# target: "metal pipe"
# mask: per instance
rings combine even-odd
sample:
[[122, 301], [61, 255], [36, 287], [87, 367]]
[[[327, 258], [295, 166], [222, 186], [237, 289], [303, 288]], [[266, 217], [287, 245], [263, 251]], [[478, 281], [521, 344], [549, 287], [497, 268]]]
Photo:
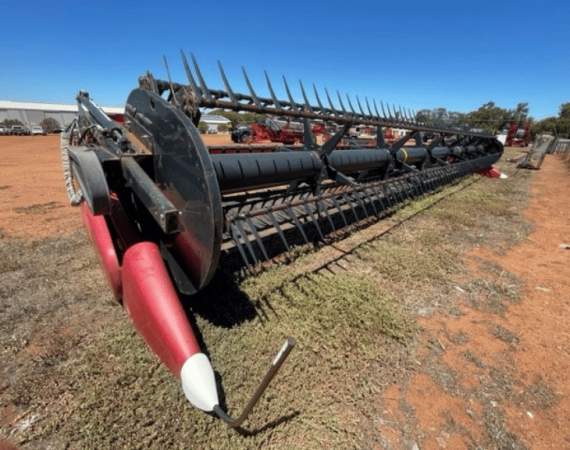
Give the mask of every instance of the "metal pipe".
[[[212, 154], [211, 157], [218, 181], [222, 193], [279, 185], [305, 179], [309, 179], [320, 174], [325, 164], [317, 151], [293, 151], [293, 152]], [[391, 156], [389, 151], [385, 149], [362, 149], [336, 150], [327, 156], [327, 163], [336, 170], [345, 173], [349, 173], [384, 168], [391, 162]]]

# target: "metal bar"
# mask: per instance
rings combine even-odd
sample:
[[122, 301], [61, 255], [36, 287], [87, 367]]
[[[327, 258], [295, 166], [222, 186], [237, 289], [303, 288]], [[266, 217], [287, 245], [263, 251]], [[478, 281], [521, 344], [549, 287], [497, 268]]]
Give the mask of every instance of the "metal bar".
[[171, 234], [179, 231], [179, 224], [178, 219], [180, 212], [161, 191], [152, 180], [140, 166], [134, 158], [130, 157], [123, 157], [121, 160], [121, 166], [128, 185], [146, 208], [165, 234]]
[[[230, 100], [223, 100], [229, 97], [229, 93], [222, 90], [215, 90], [204, 88], [203, 78], [200, 72], [196, 69], [200, 83], [205, 90], [204, 96], [199, 99], [199, 107], [229, 109], [236, 111], [256, 112], [262, 114], [278, 114], [290, 117], [317, 119], [339, 123], [360, 123], [364, 125], [379, 125], [392, 127], [401, 125], [403, 121], [391, 115], [387, 118], [348, 115], [338, 92], [339, 100], [343, 114], [339, 114], [329, 100], [330, 109], [311, 105], [311, 111], [304, 109], [299, 109], [299, 104], [293, 100], [289, 87], [284, 77], [285, 88], [289, 101], [277, 101], [282, 106], [290, 109], [279, 109], [272, 98], [265, 99], [256, 96], [262, 105], [256, 104], [255, 99], [250, 95], [235, 93], [235, 98], [246, 101], [235, 104]], [[404, 128], [419, 131], [457, 133], [457, 129], [409, 123]], [[462, 135], [486, 138], [492, 138], [491, 135], [469, 131], [462, 131]], [[162, 80], [155, 80], [159, 89], [170, 89], [169, 83]], [[173, 82], [172, 86], [176, 91], [183, 86]]]
[[233, 418], [223, 411], [219, 405], [214, 406], [213, 410], [215, 414], [232, 428], [239, 428], [247, 418], [263, 394], [270, 383], [277, 373], [296, 343], [294, 339], [289, 337], [281, 348], [277, 355], [274, 359], [269, 369], [245, 407], [243, 411], [237, 418]]

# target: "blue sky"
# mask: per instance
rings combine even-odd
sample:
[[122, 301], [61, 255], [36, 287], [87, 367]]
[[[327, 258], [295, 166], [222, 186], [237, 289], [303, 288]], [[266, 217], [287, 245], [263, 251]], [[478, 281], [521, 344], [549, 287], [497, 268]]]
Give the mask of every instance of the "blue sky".
[[0, 99], [29, 101], [72, 102], [78, 89], [87, 89], [99, 104], [122, 105], [140, 74], [149, 69], [159, 77], [165, 77], [161, 59], [164, 53], [169, 59], [174, 78], [181, 81], [184, 75], [177, 55], [180, 48], [195, 52], [211, 87], [221, 87], [216, 66], [217, 59], [221, 59], [236, 90], [245, 90], [239, 67], [244, 64], [260, 94], [266, 95], [262, 69], [267, 69], [277, 85], [281, 74], [286, 74], [300, 100], [296, 82], [301, 77], [306, 84], [316, 81], [320, 88], [337, 89], [415, 108], [443, 106], [452, 110], [467, 111], [491, 100], [505, 107], [513, 107], [518, 101], [529, 101], [532, 115], [538, 118], [556, 114], [561, 103], [570, 100], [570, 5], [568, 1], [410, 1], [406, 2], [354, 1], [232, 1], [206, 2], [52, 1], [19, 2], [0, 0]]

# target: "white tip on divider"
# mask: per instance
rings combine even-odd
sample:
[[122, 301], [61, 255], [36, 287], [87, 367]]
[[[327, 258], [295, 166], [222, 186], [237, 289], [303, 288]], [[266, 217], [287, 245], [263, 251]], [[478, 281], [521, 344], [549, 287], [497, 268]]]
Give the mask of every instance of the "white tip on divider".
[[206, 412], [211, 412], [215, 406], [219, 404], [218, 396], [213, 368], [207, 356], [202, 353], [196, 353], [186, 360], [181, 369], [180, 376], [183, 390], [185, 395], [192, 405]]

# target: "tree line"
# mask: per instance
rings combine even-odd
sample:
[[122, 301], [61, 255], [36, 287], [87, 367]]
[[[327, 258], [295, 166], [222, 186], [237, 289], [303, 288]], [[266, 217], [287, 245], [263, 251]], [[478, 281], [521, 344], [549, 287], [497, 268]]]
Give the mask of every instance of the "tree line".
[[[430, 122], [445, 126], [458, 127], [466, 127], [496, 134], [509, 126], [512, 121], [522, 124], [528, 122], [532, 134], [550, 133], [556, 136], [570, 138], [570, 102], [564, 103], [560, 106], [558, 116], [537, 120], [529, 115], [529, 105], [525, 102], [518, 103], [514, 109], [503, 108], [491, 101], [484, 104], [477, 109], [466, 113], [449, 111], [445, 108], [425, 109], [418, 111], [418, 121]], [[214, 110], [210, 114], [220, 115], [230, 120], [233, 128], [245, 124], [250, 124], [263, 119], [263, 115], [252, 113], [240, 113], [232, 111]]]
[[532, 134], [549, 133], [553, 135], [566, 138], [570, 137], [570, 102], [564, 103], [560, 106], [558, 115], [537, 121], [529, 115], [529, 104], [524, 102], [518, 104], [514, 109], [503, 108], [492, 102], [487, 102], [477, 109], [467, 113], [449, 111], [445, 108], [425, 109], [418, 111], [418, 121], [431, 122], [446, 126], [466, 127], [484, 131], [495, 134], [508, 127], [511, 122], [522, 124], [528, 122]]
[[[63, 130], [60, 124], [55, 118], [49, 117], [42, 120], [39, 125], [41, 126], [46, 133], [51, 133]], [[16, 119], [6, 119], [0, 122], [0, 126], [9, 128], [15, 125], [18, 126], [25, 126], [20, 120]]]

